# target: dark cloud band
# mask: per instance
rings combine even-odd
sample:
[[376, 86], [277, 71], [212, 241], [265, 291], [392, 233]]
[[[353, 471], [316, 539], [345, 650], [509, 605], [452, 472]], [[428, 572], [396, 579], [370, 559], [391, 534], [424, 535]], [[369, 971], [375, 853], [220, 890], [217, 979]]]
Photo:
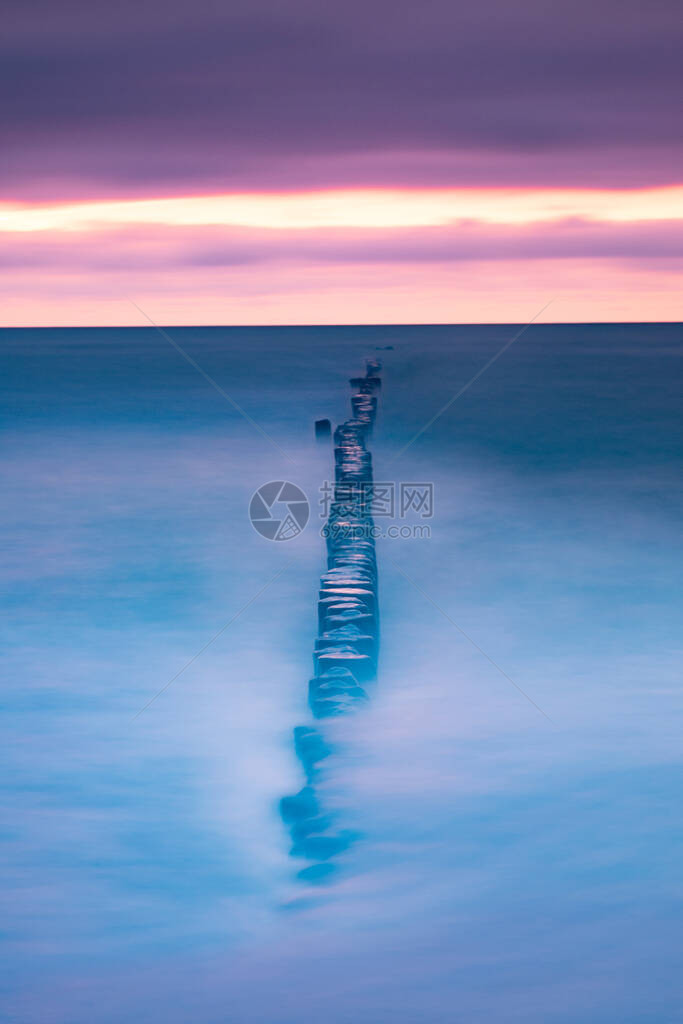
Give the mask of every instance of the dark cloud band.
[[679, 138], [680, 52], [678, 6], [667, 2], [647, 5], [631, 0], [551, 5], [529, 0], [520, 5], [498, 0], [463, 6], [440, 0], [418, 5], [381, 1], [324, 5], [302, 0], [217, 4], [207, 2], [103, 5], [80, 0], [58, 7], [44, 0], [28, 9], [14, 0], [5, 8], [0, 56], [0, 102], [5, 158], [0, 184], [8, 194], [87, 192], [232, 187], [268, 188], [397, 181], [403, 184], [500, 183], [641, 185], [675, 180], [681, 165]]

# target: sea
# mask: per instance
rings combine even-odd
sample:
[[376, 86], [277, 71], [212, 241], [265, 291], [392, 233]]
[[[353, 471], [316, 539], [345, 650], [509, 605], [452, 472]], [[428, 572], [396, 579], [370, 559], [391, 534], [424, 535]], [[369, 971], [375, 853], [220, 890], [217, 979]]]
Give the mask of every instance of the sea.
[[[0, 332], [2, 407], [2, 719], [2, 1019], [13, 1024], [478, 1024], [667, 1024], [683, 1017], [683, 785], [681, 396], [683, 344], [677, 324], [496, 325], [447, 326], [6, 329]], [[315, 439], [315, 420], [350, 418], [350, 378], [364, 373], [367, 359], [382, 361], [382, 392], [371, 446], [375, 480], [386, 486], [376, 517], [381, 639], [378, 679], [367, 702], [336, 718], [315, 721], [308, 703], [320, 576], [325, 567], [324, 513], [334, 462], [330, 439]], [[292, 731], [301, 725], [318, 730], [327, 750], [317, 785], [326, 814], [343, 837], [321, 877], [309, 872], [282, 820], [280, 799], [305, 785]], [[306, 527], [281, 541], [268, 540], [249, 519], [252, 494], [272, 480], [294, 483], [310, 503]]]

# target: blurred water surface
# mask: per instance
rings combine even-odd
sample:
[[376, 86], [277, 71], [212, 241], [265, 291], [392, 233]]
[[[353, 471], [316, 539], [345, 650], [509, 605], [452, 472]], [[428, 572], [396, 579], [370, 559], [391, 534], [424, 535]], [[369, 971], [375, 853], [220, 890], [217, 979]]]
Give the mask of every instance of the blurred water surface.
[[[410, 1022], [659, 1022], [680, 1020], [683, 833], [681, 643], [681, 338], [677, 325], [533, 326], [398, 459], [395, 455], [519, 328], [500, 325], [469, 327], [169, 329], [171, 336], [276, 443], [271, 444], [153, 329], [7, 330], [0, 332], [3, 390], [3, 808], [3, 998], [6, 1020], [25, 1022]], [[329, 725], [324, 802], [359, 839], [338, 857], [326, 885], [302, 884], [278, 810], [279, 798], [303, 784], [291, 729], [311, 721], [306, 702], [322, 555], [317, 489], [332, 471], [331, 451], [313, 442], [314, 418], [347, 419], [350, 377], [382, 350], [384, 390], [374, 449], [375, 479], [434, 483], [432, 538], [378, 541], [383, 650], [378, 687], [369, 708]], [[253, 490], [272, 479], [291, 479], [309, 494], [313, 515], [304, 533], [288, 543], [268, 543], [253, 530], [246, 513]], [[145, 705], [241, 610], [237, 618], [145, 709]]]

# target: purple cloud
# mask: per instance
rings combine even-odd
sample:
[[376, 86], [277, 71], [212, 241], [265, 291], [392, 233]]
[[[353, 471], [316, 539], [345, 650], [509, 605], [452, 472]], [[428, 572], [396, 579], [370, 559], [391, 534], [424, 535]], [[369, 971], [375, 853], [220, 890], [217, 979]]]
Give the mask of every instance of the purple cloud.
[[628, 262], [634, 266], [645, 266], [656, 260], [661, 265], [683, 259], [683, 241], [678, 223], [664, 221], [628, 224], [594, 223], [577, 219], [522, 226], [495, 226], [472, 222], [443, 227], [372, 230], [338, 229], [272, 231], [205, 227], [155, 227], [136, 225], [125, 229], [101, 231], [85, 235], [60, 232], [8, 236], [4, 242], [0, 235], [0, 266], [9, 269], [33, 269], [48, 268], [85, 273], [129, 271], [137, 268], [142, 274], [156, 269], [213, 268], [285, 263], [294, 264], [443, 263], [484, 260], [495, 261], [546, 259], [598, 259]]
[[296, 0], [283, 7], [270, 0], [219, 7], [204, 0], [191, 5], [93, 6], [78, 0], [58, 12], [46, 1], [33, 6], [30, 19], [18, 0], [11, 0], [4, 19], [4, 41], [0, 50], [1, 114], [6, 155], [2, 184], [8, 194], [272, 187], [389, 181], [414, 184], [474, 182], [646, 184], [676, 180], [679, 175], [680, 24], [675, 4], [644, 7], [633, 0], [559, 7], [528, 0], [521, 7], [494, 0], [466, 7], [438, 0], [420, 8], [380, 1], [323, 7]]

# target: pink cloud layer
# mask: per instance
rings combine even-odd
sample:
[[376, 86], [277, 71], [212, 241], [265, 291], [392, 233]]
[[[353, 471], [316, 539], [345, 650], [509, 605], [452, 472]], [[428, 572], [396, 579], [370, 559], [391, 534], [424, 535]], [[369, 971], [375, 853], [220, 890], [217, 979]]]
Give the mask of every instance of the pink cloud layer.
[[596, 259], [520, 259], [512, 260], [417, 263], [273, 264], [163, 269], [78, 272], [52, 267], [39, 273], [29, 269], [14, 269], [3, 275], [1, 287], [4, 326], [34, 326], [143, 325], [147, 323], [129, 300], [133, 299], [157, 324], [271, 324], [528, 322], [549, 299], [554, 301], [539, 321], [565, 322], [608, 321], [669, 321], [683, 319], [680, 292], [680, 266], [665, 262], [654, 267]]
[[482, 322], [526, 322], [550, 299], [554, 300], [544, 319], [557, 322], [681, 320], [680, 273], [683, 263], [683, 221], [674, 215], [668, 220], [661, 202], [653, 208], [658, 219], [619, 221], [576, 216], [531, 223], [488, 223], [473, 219], [441, 224], [357, 227], [266, 228], [224, 224], [130, 223], [89, 224], [83, 229], [0, 231], [0, 292], [3, 326], [60, 325], [136, 325], [143, 321], [129, 299], [134, 299], [156, 322], [170, 324], [280, 324]]

